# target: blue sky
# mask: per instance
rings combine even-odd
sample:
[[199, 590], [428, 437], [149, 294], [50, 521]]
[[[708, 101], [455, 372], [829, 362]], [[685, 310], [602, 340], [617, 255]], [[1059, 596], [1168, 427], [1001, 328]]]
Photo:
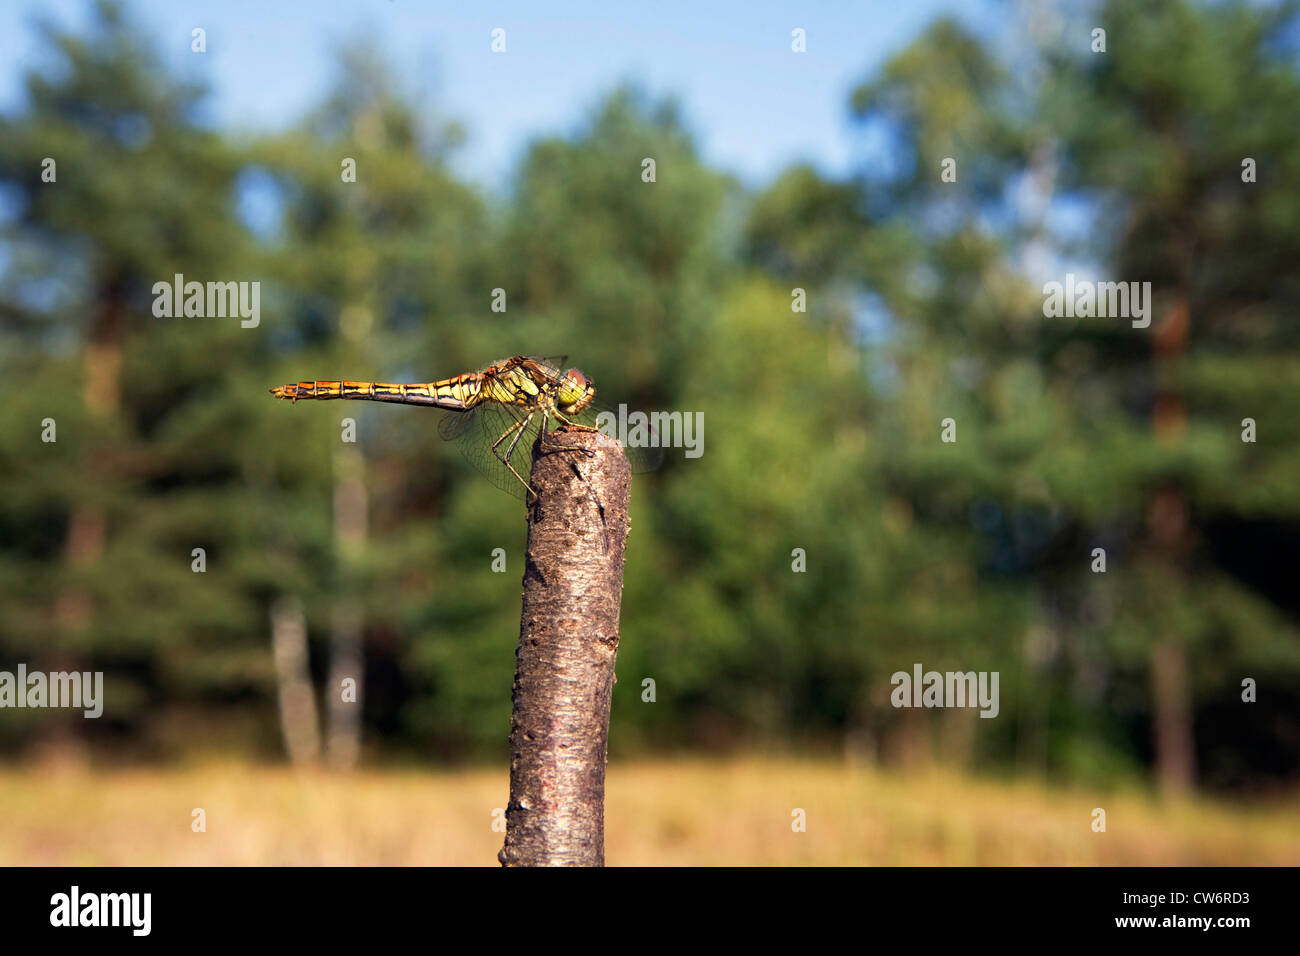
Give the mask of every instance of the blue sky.
[[[126, 6], [174, 69], [209, 83], [214, 121], [230, 129], [275, 129], [315, 103], [330, 83], [338, 45], [371, 34], [392, 58], [393, 71], [408, 92], [441, 118], [460, 120], [470, 137], [454, 161], [458, 173], [489, 186], [503, 183], [527, 142], [538, 135], [572, 130], [601, 95], [623, 80], [637, 80], [654, 93], [678, 95], [706, 160], [760, 186], [794, 160], [809, 160], [828, 173], [842, 173], [850, 164], [855, 142], [847, 117], [847, 94], [856, 83], [941, 13], [958, 12], [975, 25], [988, 26], [992, 0], [905, 0], [901, 2], [626, 2], [442, 3], [425, 0], [201, 0], [135, 0]], [[21, 75], [37, 59], [32, 22], [38, 10], [67, 26], [87, 22], [88, 0], [0, 0], [0, 109], [11, 110], [21, 99]], [[207, 30], [207, 54], [190, 53], [190, 31], [198, 25]], [[791, 53], [791, 31], [798, 26], [807, 32], [807, 54]], [[507, 53], [491, 53], [491, 30], [505, 29]]]

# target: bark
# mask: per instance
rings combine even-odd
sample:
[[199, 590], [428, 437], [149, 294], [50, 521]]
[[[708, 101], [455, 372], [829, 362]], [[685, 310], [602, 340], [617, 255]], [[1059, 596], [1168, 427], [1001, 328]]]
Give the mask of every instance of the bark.
[[519, 647], [513, 694], [510, 789], [505, 844], [497, 858], [506, 866], [604, 865], [604, 787], [609, 717], [617, 649], [630, 490], [630, 466], [616, 441], [600, 433], [562, 430], [552, 433], [553, 442], [588, 451], [535, 451], [532, 484], [539, 497], [530, 508]]

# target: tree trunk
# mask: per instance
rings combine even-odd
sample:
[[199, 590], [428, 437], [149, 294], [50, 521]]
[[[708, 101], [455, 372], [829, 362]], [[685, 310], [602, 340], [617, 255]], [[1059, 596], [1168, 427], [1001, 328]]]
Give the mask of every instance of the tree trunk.
[[1173, 640], [1160, 640], [1152, 648], [1150, 664], [1154, 724], [1153, 728], [1159, 781], [1163, 792], [1170, 797], [1187, 792], [1192, 786], [1195, 774], [1195, 743], [1192, 728], [1191, 698], [1184, 645]]
[[[84, 634], [93, 627], [96, 608], [92, 596], [74, 576], [93, 568], [104, 558], [109, 524], [104, 509], [95, 502], [78, 504], [69, 516], [62, 561], [71, 579], [54, 597], [53, 614], [56, 636], [44, 660], [45, 670], [82, 670], [86, 652], [71, 649], [84, 644]], [[117, 282], [108, 281], [101, 284], [100, 299], [104, 304], [95, 317], [82, 357], [82, 397], [92, 431], [97, 431], [119, 413], [121, 402], [121, 370], [125, 320], [124, 306]], [[40, 732], [40, 746], [51, 762], [84, 763], [83, 721], [52, 718]], [[89, 442], [85, 460], [78, 466], [91, 488], [105, 484], [110, 477], [109, 466], [97, 452], [94, 442]]]
[[[120, 373], [125, 325], [124, 308], [116, 282], [108, 281], [101, 284], [100, 295], [103, 305], [96, 316], [83, 353], [82, 396], [92, 427], [106, 422], [119, 412], [121, 401]], [[73, 570], [95, 565], [102, 557], [106, 545], [107, 521], [103, 510], [95, 504], [78, 505], [70, 516], [65, 546], [65, 565]], [[66, 633], [89, 628], [94, 611], [90, 596], [79, 586], [74, 585], [57, 594], [53, 616], [65, 639]], [[106, 465], [92, 449], [82, 467], [91, 485], [99, 484], [105, 476]]]
[[[1165, 795], [1176, 795], [1191, 790], [1195, 776], [1195, 745], [1190, 684], [1185, 646], [1175, 634], [1156, 634], [1150, 654], [1150, 690], [1152, 698], [1153, 742], [1158, 780]], [[1185, 290], [1178, 290], [1173, 306], [1153, 336], [1153, 359], [1158, 390], [1152, 416], [1154, 437], [1158, 443], [1178, 443], [1184, 440], [1187, 428], [1186, 406], [1181, 392], [1170, 383], [1185, 350], [1190, 330], [1190, 300]], [[1147, 513], [1150, 538], [1158, 561], [1182, 574], [1186, 556], [1190, 549], [1188, 506], [1184, 489], [1172, 483], [1157, 489]]]
[[513, 694], [510, 789], [505, 844], [498, 858], [506, 866], [604, 865], [603, 810], [608, 727], [617, 648], [630, 489], [630, 465], [615, 440], [600, 433], [562, 430], [552, 433], [552, 440], [581, 450], [535, 452], [531, 482], [539, 497], [530, 509], [519, 646]]
[[[337, 594], [331, 609], [330, 664], [326, 690], [327, 754], [331, 768], [348, 771], [357, 764], [361, 749], [364, 666], [365, 609], [358, 595], [358, 575], [367, 548], [369, 499], [364, 456], [354, 443], [340, 441], [334, 456], [334, 490], [333, 505], [336, 559], [338, 563]], [[374, 258], [368, 252], [355, 258], [353, 282], [361, 290], [359, 302], [341, 309], [339, 326], [349, 354], [362, 355], [376, 314], [368, 304], [374, 273]], [[344, 681], [352, 680], [353, 691], [344, 697]]]
[[301, 602], [291, 596], [276, 600], [270, 611], [273, 651], [277, 679], [281, 729], [290, 761], [297, 766], [312, 765], [318, 762], [320, 754], [320, 741], [317, 710], [309, 673], [305, 620]]
[[[336, 453], [334, 508], [335, 536], [339, 567], [339, 593], [331, 612], [331, 658], [327, 689], [328, 738], [327, 749], [330, 766], [344, 771], [355, 766], [360, 754], [361, 722], [364, 671], [363, 638], [365, 619], [363, 607], [356, 595], [357, 568], [365, 548], [368, 535], [368, 493], [364, 478], [364, 462], [358, 449], [352, 444], [342, 444]], [[344, 681], [353, 680], [355, 692], [344, 696]]]

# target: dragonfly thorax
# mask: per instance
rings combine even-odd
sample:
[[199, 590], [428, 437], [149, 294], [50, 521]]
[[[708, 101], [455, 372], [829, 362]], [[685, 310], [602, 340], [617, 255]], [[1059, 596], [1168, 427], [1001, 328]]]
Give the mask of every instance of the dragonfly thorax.
[[560, 379], [556, 399], [557, 406], [562, 413], [572, 415], [584, 409], [593, 401], [596, 392], [595, 385], [584, 376], [577, 368], [569, 369]]

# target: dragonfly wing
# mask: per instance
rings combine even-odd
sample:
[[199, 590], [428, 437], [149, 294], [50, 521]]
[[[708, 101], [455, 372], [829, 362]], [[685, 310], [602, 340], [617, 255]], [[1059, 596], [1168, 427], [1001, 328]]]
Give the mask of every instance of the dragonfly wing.
[[[454, 424], [445, 430], [440, 426], [442, 436], [453, 441], [469, 461], [498, 487], [517, 498], [526, 498], [526, 489], [520, 479], [530, 480], [533, 446], [541, 426], [541, 414], [528, 418], [527, 411], [495, 403], [483, 403], [464, 415], [453, 416]], [[519, 477], [514, 474], [502, 459], [509, 453], [509, 461]], [[526, 419], [528, 424], [519, 427]]]
[[446, 440], [455, 440], [473, 425], [476, 409], [466, 412], [449, 411], [444, 414], [439, 424], [438, 429], [440, 436]]
[[532, 361], [543, 367], [555, 379], [560, 378], [566, 369], [567, 355], [560, 355], [558, 356], [529, 356], [528, 358]]
[[[631, 465], [633, 473], [644, 473], [656, 470], [661, 466], [664, 459], [664, 451], [658, 431], [647, 420], [643, 430], [630, 423], [627, 437], [631, 446], [625, 444], [623, 449]], [[575, 416], [568, 416], [579, 424], [597, 428], [604, 422], [618, 422], [618, 412], [598, 402], [593, 402]], [[617, 425], [611, 429], [606, 429], [611, 436], [617, 438]]]
[[624, 452], [630, 460], [632, 473], [645, 473], [655, 471], [662, 465], [665, 456], [664, 449], [657, 445], [630, 448], [624, 447]]

